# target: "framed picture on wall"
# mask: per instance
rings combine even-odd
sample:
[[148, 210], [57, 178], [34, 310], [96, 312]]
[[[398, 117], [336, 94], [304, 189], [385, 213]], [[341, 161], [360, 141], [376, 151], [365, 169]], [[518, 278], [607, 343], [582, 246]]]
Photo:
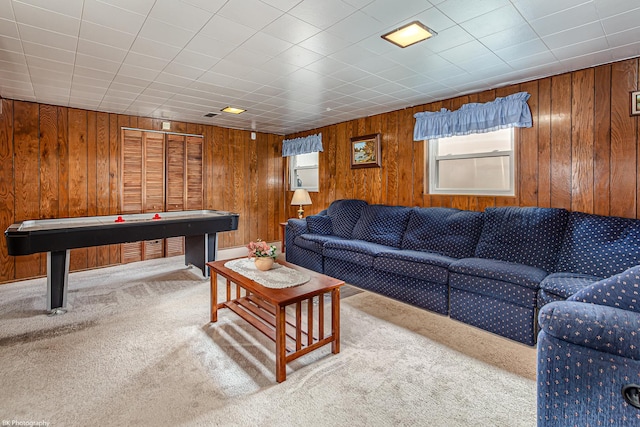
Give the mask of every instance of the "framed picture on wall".
[[640, 115], [640, 91], [636, 91], [631, 93], [631, 115]]
[[363, 136], [355, 137], [351, 138], [351, 169], [357, 168], [381, 167], [381, 138], [379, 133]]

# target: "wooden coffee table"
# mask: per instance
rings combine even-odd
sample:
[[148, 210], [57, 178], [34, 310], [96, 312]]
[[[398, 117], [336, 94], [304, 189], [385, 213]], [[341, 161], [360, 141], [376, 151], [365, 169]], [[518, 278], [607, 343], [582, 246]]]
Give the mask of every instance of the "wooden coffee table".
[[[330, 343], [332, 353], [337, 354], [340, 350], [340, 320], [339, 316], [340, 296], [340, 288], [344, 282], [284, 261], [276, 261], [282, 265], [303, 272], [310, 276], [310, 280], [301, 285], [280, 289], [266, 287], [224, 266], [229, 259], [207, 263], [211, 274], [211, 322], [217, 322], [218, 309], [229, 308], [276, 343], [276, 381], [281, 382], [286, 381], [286, 364], [293, 360]], [[331, 331], [328, 336], [325, 331], [324, 295], [331, 293]], [[218, 303], [218, 274], [226, 279], [226, 301]], [[286, 307], [295, 304], [295, 315], [287, 314]], [[303, 314], [302, 305], [306, 299], [307, 311]], [[317, 300], [318, 308], [314, 311], [314, 299]]]

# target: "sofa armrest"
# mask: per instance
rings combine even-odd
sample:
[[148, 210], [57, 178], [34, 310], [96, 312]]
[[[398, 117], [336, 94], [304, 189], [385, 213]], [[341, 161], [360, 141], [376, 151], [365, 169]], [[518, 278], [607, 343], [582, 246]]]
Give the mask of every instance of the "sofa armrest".
[[295, 238], [295, 237], [309, 232], [308, 230], [307, 223], [305, 219], [299, 219], [293, 218], [288, 220], [286, 228], [286, 232], [287, 238]]
[[640, 314], [640, 266], [635, 266], [628, 269], [623, 272], [597, 282], [582, 289], [567, 299], [569, 301], [578, 301], [627, 310]]
[[544, 306], [539, 313], [539, 324], [544, 332], [558, 339], [595, 350], [640, 361], [640, 315], [635, 312], [612, 307], [574, 301], [562, 301], [550, 303]]

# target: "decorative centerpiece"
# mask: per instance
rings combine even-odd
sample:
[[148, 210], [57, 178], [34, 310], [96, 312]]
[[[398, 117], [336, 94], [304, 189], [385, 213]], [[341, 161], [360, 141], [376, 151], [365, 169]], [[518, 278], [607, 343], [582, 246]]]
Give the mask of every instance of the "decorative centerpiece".
[[264, 271], [271, 269], [277, 256], [276, 250], [276, 246], [268, 244], [260, 239], [255, 242], [250, 242], [247, 246], [249, 252], [248, 257], [253, 258], [256, 266], [259, 270]]

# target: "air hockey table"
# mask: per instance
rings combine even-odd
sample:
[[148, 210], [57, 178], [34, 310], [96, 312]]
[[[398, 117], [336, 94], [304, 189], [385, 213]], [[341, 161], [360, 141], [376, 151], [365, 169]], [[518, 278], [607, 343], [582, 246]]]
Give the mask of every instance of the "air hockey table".
[[35, 220], [28, 220], [13, 224], [5, 231], [6, 241], [9, 255], [16, 256], [47, 252], [47, 310], [53, 314], [65, 312], [69, 265], [69, 255], [70, 249], [125, 243], [181, 236], [185, 236], [185, 264], [195, 266], [201, 269], [204, 276], [208, 275], [206, 263], [215, 260], [217, 251], [217, 232], [237, 230], [239, 215], [235, 213], [213, 210], [197, 210], [138, 214]]

